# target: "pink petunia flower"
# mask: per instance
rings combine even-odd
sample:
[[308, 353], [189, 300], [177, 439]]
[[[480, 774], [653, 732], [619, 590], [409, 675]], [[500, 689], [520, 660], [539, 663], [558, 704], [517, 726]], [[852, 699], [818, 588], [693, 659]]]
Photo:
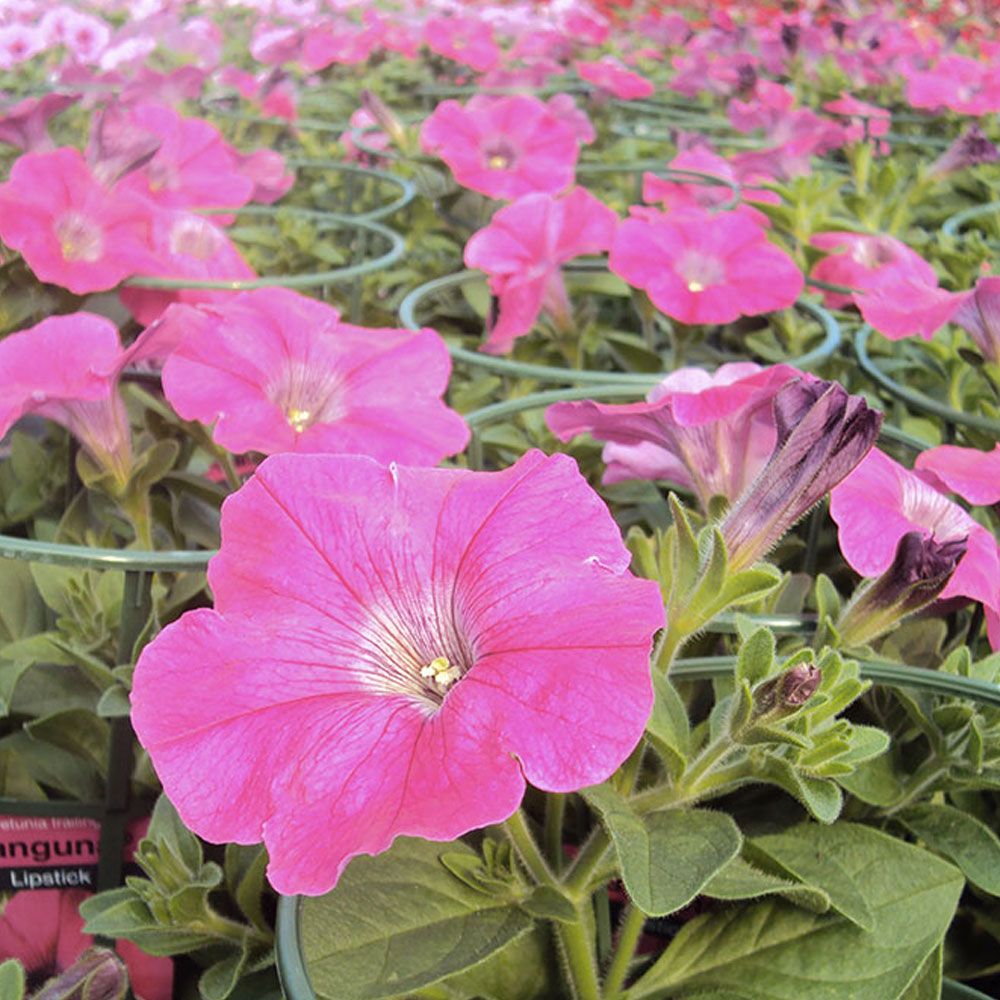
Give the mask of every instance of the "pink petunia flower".
[[933, 284], [911, 276], [900, 276], [887, 281], [865, 294], [853, 296], [853, 300], [858, 307], [864, 320], [885, 337], [894, 340], [916, 335], [926, 340], [932, 339], [934, 333], [952, 319], [955, 314], [969, 299], [971, 292], [951, 292], [937, 286], [935, 277]]
[[433, 52], [470, 67], [478, 72], [485, 72], [493, 68], [500, 60], [501, 52], [494, 39], [490, 25], [478, 17], [454, 16], [436, 16], [428, 18], [424, 26], [423, 39]]
[[883, 572], [892, 562], [899, 539], [909, 531], [919, 530], [942, 542], [968, 538], [967, 551], [939, 598], [964, 597], [983, 602], [991, 621], [990, 636], [992, 645], [997, 648], [1000, 634], [995, 626], [1000, 623], [1000, 553], [994, 536], [960, 507], [926, 482], [877, 449], [873, 449], [844, 481], [832, 490], [830, 512], [837, 524], [840, 549], [848, 563], [863, 576], [874, 577]]
[[0, 141], [14, 146], [26, 152], [41, 152], [50, 150], [54, 147], [47, 129], [49, 120], [80, 100], [80, 94], [60, 94], [50, 92], [41, 97], [26, 98], [0, 114]]
[[965, 329], [973, 339], [986, 359], [994, 363], [1000, 363], [1000, 276], [987, 276], [978, 280], [973, 289], [960, 300], [950, 320]]
[[466, 246], [464, 257], [467, 266], [488, 272], [491, 292], [499, 298], [499, 316], [483, 349], [491, 353], [505, 353], [511, 349], [514, 339], [529, 332], [544, 307], [561, 330], [571, 323], [571, 310], [559, 266], [579, 255], [597, 253], [611, 246], [618, 220], [616, 213], [583, 188], [578, 187], [559, 199], [543, 193], [525, 195], [496, 213], [488, 226], [472, 236]]
[[171, 306], [161, 325], [181, 330], [185, 336], [164, 365], [163, 384], [166, 396], [182, 418], [213, 424], [213, 439], [233, 452], [338, 452], [370, 455], [380, 460], [432, 465], [464, 448], [470, 435], [464, 420], [440, 400], [450, 374], [450, 359], [444, 343], [433, 330], [366, 329], [340, 322], [339, 313], [330, 306], [286, 289], [262, 289], [237, 295], [212, 307]]
[[906, 99], [914, 107], [936, 110], [945, 107], [960, 114], [979, 115], [1000, 111], [1000, 73], [995, 66], [968, 56], [951, 53], [940, 58], [931, 69], [917, 70], [905, 61], [900, 63], [900, 72], [906, 80]]
[[458, 183], [494, 198], [511, 199], [534, 192], [557, 193], [572, 185], [579, 148], [573, 129], [554, 114], [544, 103], [533, 97], [518, 95], [497, 99], [476, 95], [464, 106], [452, 100], [442, 101], [422, 125], [420, 141], [422, 150], [440, 157], [451, 169]]
[[[830, 254], [814, 265], [812, 278], [866, 292], [871, 291], [900, 279], [912, 277], [924, 283], [935, 285], [938, 279], [931, 264], [897, 238], [884, 234], [868, 234], [836, 231], [815, 233], [810, 240], [811, 245]], [[824, 304], [829, 308], [841, 308], [854, 302], [851, 294], [828, 291], [824, 291]]]
[[[503, 472], [385, 467], [362, 456], [286, 455], [270, 457], [222, 509], [222, 548], [208, 569], [216, 607], [188, 612], [145, 647], [135, 670], [132, 719], [171, 800], [188, 826], [211, 842], [267, 843], [270, 881], [281, 893], [321, 894], [333, 886], [351, 856], [384, 851], [399, 834], [445, 840], [508, 817], [518, 806], [527, 782], [545, 790], [568, 791], [606, 779], [636, 746], [652, 704], [648, 659], [653, 634], [664, 622], [658, 585], [631, 577], [618, 527], [569, 458], [532, 452]], [[194, 683], [206, 697], [188, 697]]]
[[[25, 968], [29, 990], [40, 986], [45, 980], [66, 970], [95, 940], [83, 932], [84, 922], [78, 911], [81, 903], [90, 896], [87, 892], [77, 889], [42, 889], [16, 893], [0, 910], [0, 961], [15, 957]], [[127, 966], [131, 988], [140, 1000], [170, 1000], [173, 994], [173, 964], [171, 959], [151, 956], [129, 941], [118, 941], [115, 946]]]
[[607, 443], [603, 451], [605, 484], [631, 479], [665, 479], [694, 492], [704, 510], [713, 496], [723, 495], [732, 503], [769, 460], [778, 437], [771, 404], [778, 389], [794, 378], [813, 378], [785, 364], [764, 369], [752, 362], [726, 363], [711, 375], [700, 368], [679, 368], [648, 393], [646, 402], [620, 405], [584, 401], [555, 403], [546, 410], [546, 425], [563, 442], [585, 431]]
[[948, 445], [942, 445], [919, 453], [914, 464], [914, 471], [940, 492], [955, 492], [974, 505], [988, 505], [1000, 502], [1000, 443], [991, 452], [983, 452], [977, 449]]
[[110, 192], [95, 179], [79, 151], [64, 147], [48, 153], [23, 154], [13, 165], [8, 183], [0, 185], [0, 239], [20, 252], [40, 280], [61, 285], [78, 294], [107, 289], [145, 268], [149, 261], [148, 239], [151, 211], [149, 204], [131, 192], [118, 189]]
[[649, 97], [655, 92], [655, 85], [640, 74], [626, 68], [619, 60], [612, 56], [606, 56], [596, 61], [575, 61], [573, 65], [580, 78], [588, 82], [622, 100], [628, 100]]
[[633, 286], [645, 289], [655, 306], [668, 315], [687, 324], [727, 323], [742, 315], [754, 315], [792, 306], [804, 286], [803, 275], [790, 257], [767, 240], [766, 230], [738, 211], [712, 214], [698, 208], [668, 216], [648, 209], [641, 218], [629, 218], [618, 228], [609, 258], [609, 268]]
[[880, 138], [891, 130], [891, 115], [888, 109], [864, 102], [843, 91], [839, 99], [822, 104], [823, 110], [850, 119], [845, 131], [846, 142], [854, 143], [866, 140], [875, 140], [875, 150], [883, 156], [889, 152], [889, 144]]

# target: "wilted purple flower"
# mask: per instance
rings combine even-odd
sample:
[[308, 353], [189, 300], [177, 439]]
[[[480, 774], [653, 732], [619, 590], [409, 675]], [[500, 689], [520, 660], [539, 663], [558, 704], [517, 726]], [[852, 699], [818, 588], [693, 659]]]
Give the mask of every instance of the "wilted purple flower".
[[56, 977], [48, 981], [35, 996], [33, 1000], [123, 1000], [128, 987], [128, 977], [124, 963], [114, 952], [107, 948], [93, 947], [83, 952], [70, 967]]
[[837, 626], [842, 643], [851, 646], [866, 643], [889, 630], [904, 617], [923, 608], [936, 598], [946, 586], [968, 547], [968, 537], [941, 541], [920, 531], [911, 531], [900, 537], [892, 564], [885, 572], [861, 588], [844, 613]]
[[881, 425], [882, 414], [870, 409], [862, 397], [850, 395], [836, 382], [794, 380], [780, 389], [773, 400], [777, 440], [771, 459], [733, 505], [720, 525], [732, 570], [742, 569], [761, 558], [798, 519], [802, 516], [857, 465], [873, 445]]
[[754, 706], [756, 715], [770, 714], [789, 715], [807, 702], [817, 689], [822, 679], [822, 671], [812, 663], [798, 663], [784, 673], [761, 684], [754, 692]]
[[947, 148], [943, 154], [929, 168], [929, 177], [941, 178], [964, 168], [1000, 159], [1000, 151], [985, 135], [977, 125], [973, 124]]

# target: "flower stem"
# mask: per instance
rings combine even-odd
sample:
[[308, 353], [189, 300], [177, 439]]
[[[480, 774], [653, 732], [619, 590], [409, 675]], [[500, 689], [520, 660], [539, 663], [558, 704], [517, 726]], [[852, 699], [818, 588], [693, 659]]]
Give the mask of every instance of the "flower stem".
[[646, 920], [645, 914], [631, 902], [627, 905], [610, 965], [604, 982], [603, 993], [604, 1000], [612, 1000], [620, 993]]
[[576, 857], [563, 882], [563, 889], [571, 896], [578, 899], [589, 893], [592, 876], [599, 867], [610, 846], [610, 841], [605, 831], [598, 827], [592, 833]]
[[545, 855], [554, 873], [558, 876], [562, 868], [563, 860], [563, 847], [562, 842], [563, 824], [566, 802], [566, 795], [559, 793], [551, 792], [546, 795], [544, 828], [543, 835]]
[[566, 962], [566, 969], [574, 1000], [602, 1000], [592, 938], [587, 931], [581, 907], [587, 903], [578, 905], [578, 919], [570, 923], [559, 923], [555, 924], [557, 934], [563, 949]]
[[504, 827], [529, 873], [537, 884], [554, 885], [556, 881], [529, 827], [523, 812], [520, 808], [504, 822]]

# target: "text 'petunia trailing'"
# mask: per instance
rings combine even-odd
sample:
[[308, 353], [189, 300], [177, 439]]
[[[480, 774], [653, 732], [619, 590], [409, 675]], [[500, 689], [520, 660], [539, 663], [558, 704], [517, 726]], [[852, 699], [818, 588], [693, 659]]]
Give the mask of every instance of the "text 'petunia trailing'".
[[362, 456], [284, 455], [270, 457], [222, 509], [222, 548], [208, 568], [216, 609], [191, 610], [145, 648], [136, 669], [132, 698], [134, 726], [184, 823], [209, 841], [266, 842], [270, 856], [269, 879], [280, 892], [318, 894], [330, 889], [352, 856], [383, 851], [402, 833], [443, 841], [513, 814], [528, 782], [544, 790], [567, 791], [602, 781], [618, 767], [639, 741], [653, 700], [648, 661], [653, 634], [665, 619], [658, 586], [628, 574], [629, 557], [614, 520], [569, 459], [531, 451], [504, 472], [386, 467]]

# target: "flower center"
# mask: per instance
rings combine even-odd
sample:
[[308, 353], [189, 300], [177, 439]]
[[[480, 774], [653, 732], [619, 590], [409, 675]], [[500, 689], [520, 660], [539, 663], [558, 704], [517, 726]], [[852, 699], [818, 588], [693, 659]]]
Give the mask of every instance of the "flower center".
[[68, 261], [79, 260], [90, 262], [99, 261], [103, 252], [103, 232], [99, 226], [74, 209], [69, 209], [56, 222], [54, 228], [64, 259]]
[[266, 390], [266, 395], [283, 413], [288, 424], [297, 433], [302, 433], [315, 423], [332, 423], [342, 418], [347, 411], [341, 375], [336, 371], [302, 359], [293, 359], [288, 362]]
[[868, 269], [877, 269], [894, 261], [896, 256], [894, 249], [888, 242], [879, 239], [865, 241], [855, 245], [852, 256], [856, 262]]
[[438, 656], [420, 670], [420, 677], [429, 678], [443, 692], [448, 690], [452, 684], [462, 677], [462, 669], [456, 665], [452, 665], [446, 656]]
[[487, 167], [492, 170], [507, 170], [515, 167], [518, 157], [516, 147], [506, 137], [498, 136], [483, 144], [482, 151]]
[[308, 427], [311, 419], [311, 413], [307, 410], [292, 408], [286, 412], [286, 419], [290, 426], [297, 432], [302, 432]]
[[725, 269], [724, 262], [718, 257], [692, 248], [684, 251], [679, 258], [676, 267], [677, 273], [686, 284], [689, 291], [693, 293], [700, 293], [710, 286], [721, 283], [725, 277]]
[[210, 260], [218, 251], [220, 244], [218, 235], [210, 223], [196, 217], [183, 217], [172, 225], [169, 236], [169, 247], [171, 255], [184, 255], [203, 261]]

